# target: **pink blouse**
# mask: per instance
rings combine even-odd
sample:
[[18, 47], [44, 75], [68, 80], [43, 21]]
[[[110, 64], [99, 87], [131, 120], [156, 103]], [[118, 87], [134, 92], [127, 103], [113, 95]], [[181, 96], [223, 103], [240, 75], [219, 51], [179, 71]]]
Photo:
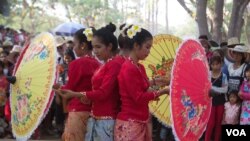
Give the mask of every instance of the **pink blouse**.
[[227, 102], [223, 105], [226, 107], [224, 107], [225, 109], [223, 121], [223, 124], [232, 124], [234, 125], [239, 123], [239, 118], [240, 106], [239, 104], [235, 104], [233, 105], [229, 103], [231, 102]]

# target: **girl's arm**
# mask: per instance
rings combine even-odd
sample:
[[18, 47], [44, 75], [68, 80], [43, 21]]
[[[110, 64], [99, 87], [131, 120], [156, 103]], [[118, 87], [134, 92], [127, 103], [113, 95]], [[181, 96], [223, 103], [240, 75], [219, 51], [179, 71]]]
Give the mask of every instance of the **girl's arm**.
[[221, 74], [223, 75], [222, 80], [222, 87], [220, 87], [212, 86], [212, 90], [216, 93], [219, 94], [223, 94], [227, 93], [228, 89], [228, 83], [227, 76], [225, 74]]
[[240, 90], [239, 95], [241, 99], [246, 100], [250, 100], [250, 93], [246, 92], [244, 92], [244, 87], [245, 83], [243, 83], [240, 88]]

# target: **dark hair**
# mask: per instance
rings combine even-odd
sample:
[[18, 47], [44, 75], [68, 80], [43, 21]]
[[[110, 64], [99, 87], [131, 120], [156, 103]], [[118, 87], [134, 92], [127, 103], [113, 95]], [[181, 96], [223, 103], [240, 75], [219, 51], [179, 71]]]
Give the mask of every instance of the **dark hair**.
[[120, 48], [123, 49], [129, 49], [130, 44], [129, 43], [129, 39], [125, 34], [125, 29], [126, 31], [128, 27], [126, 28], [124, 27], [128, 24], [122, 24], [119, 29], [120, 29], [121, 32], [119, 36], [118, 37], [118, 43]]
[[208, 40], [208, 39], [207, 35], [200, 35], [198, 39], [201, 39]]
[[4, 64], [1, 60], [0, 63], [0, 67], [4, 68]]
[[10, 53], [7, 51], [5, 50], [0, 53], [1, 54], [6, 54], [8, 56]]
[[210, 65], [212, 65], [212, 63], [217, 62], [222, 64], [223, 62], [222, 58], [219, 56], [212, 56], [210, 59]]
[[244, 76], [246, 76], [246, 72], [249, 71], [250, 71], [250, 66], [249, 63], [246, 67], [244, 72]]
[[237, 52], [233, 51], [233, 53], [237, 53], [241, 55], [242, 56], [241, 65], [245, 63], [246, 59], [245, 54], [241, 52]]
[[[214, 50], [213, 53], [216, 52], [218, 52], [221, 58], [223, 59], [224, 57], [224, 53], [222, 49], [216, 49], [218, 50]], [[224, 63], [224, 60], [223, 61]]]
[[238, 91], [236, 90], [232, 90], [230, 91], [229, 92], [229, 96], [232, 95], [238, 95]]
[[70, 40], [66, 42], [69, 44], [73, 44], [73, 42], [74, 41]]
[[204, 43], [207, 44], [209, 49], [211, 48], [211, 46], [208, 40], [204, 39], [200, 39], [200, 43], [202, 44], [202, 47]]
[[153, 39], [153, 37], [151, 33], [145, 29], [143, 28], [141, 28], [141, 31], [136, 33], [135, 37], [134, 35], [132, 39], [128, 37], [127, 32], [128, 30], [132, 28], [133, 25], [129, 26], [125, 31], [125, 33], [128, 38], [129, 49], [132, 50], [135, 43], [136, 43], [141, 46], [144, 42], [150, 39]]
[[112, 23], [110, 23], [104, 27], [101, 28], [97, 30], [94, 34], [94, 36], [98, 37], [101, 41], [101, 42], [107, 46], [111, 43], [112, 45], [112, 52], [116, 52], [118, 48], [118, 44], [116, 36], [115, 37], [114, 33], [116, 30], [116, 26]]
[[240, 99], [238, 95], [238, 91], [236, 90], [232, 90], [228, 92], [228, 101], [231, 95], [235, 95], [237, 98], [237, 104], [240, 100]]
[[[88, 41], [86, 36], [83, 32], [85, 31], [85, 28], [84, 28], [82, 29], [81, 29], [75, 32], [74, 36], [77, 40], [78, 38], [79, 43], [81, 44], [86, 43], [88, 47], [87, 49], [90, 50], [94, 49], [93, 48], [91, 42], [92, 41]], [[96, 29], [92, 28], [93, 33], [96, 31], [94, 30]]]
[[73, 59], [71, 60], [75, 60], [75, 55], [72, 49], [66, 49], [65, 53], [64, 54], [69, 56]]

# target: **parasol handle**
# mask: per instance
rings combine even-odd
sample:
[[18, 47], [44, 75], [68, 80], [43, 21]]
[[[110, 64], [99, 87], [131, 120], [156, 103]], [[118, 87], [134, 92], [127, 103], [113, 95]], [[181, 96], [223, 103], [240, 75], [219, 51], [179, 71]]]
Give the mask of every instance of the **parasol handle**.
[[16, 80], [16, 76], [7, 76], [7, 81], [12, 84], [15, 84]]

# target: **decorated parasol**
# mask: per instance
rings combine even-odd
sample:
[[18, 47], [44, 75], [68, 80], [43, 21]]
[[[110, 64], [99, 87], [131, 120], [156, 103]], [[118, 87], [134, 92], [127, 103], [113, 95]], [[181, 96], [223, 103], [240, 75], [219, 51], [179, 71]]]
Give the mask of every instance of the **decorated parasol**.
[[173, 130], [177, 140], [186, 141], [198, 141], [204, 131], [208, 121], [212, 104], [211, 100], [208, 96], [208, 93], [211, 87], [211, 84], [208, 77], [209, 69], [204, 49], [201, 47], [200, 43], [194, 40], [186, 40], [180, 47], [177, 52], [177, 53], [172, 71], [171, 86], [170, 85], [171, 101], [171, 110]]
[[[175, 56], [177, 47], [178, 47], [181, 42], [181, 39], [177, 37], [171, 35], [161, 34], [163, 35], [158, 35], [154, 36], [153, 43], [150, 54], [149, 55], [143, 63], [146, 69], [147, 75], [148, 77], [152, 78], [160, 76], [164, 76], [168, 78], [170, 75], [172, 66]], [[162, 95], [158, 101], [151, 101], [149, 104], [149, 108], [151, 113], [161, 122], [165, 125], [167, 126], [171, 126], [170, 103], [169, 95]], [[158, 87], [153, 87], [153, 89], [161, 89]]]
[[12, 130], [15, 137], [19, 140], [27, 140], [38, 126], [41, 122], [47, 112], [53, 98], [52, 87], [57, 78], [56, 71], [56, 50], [54, 38], [50, 33], [41, 33], [33, 39], [29, 45], [25, 48], [20, 57], [17, 63], [13, 74], [16, 79], [11, 86], [11, 93], [10, 97], [11, 103], [11, 116]]

